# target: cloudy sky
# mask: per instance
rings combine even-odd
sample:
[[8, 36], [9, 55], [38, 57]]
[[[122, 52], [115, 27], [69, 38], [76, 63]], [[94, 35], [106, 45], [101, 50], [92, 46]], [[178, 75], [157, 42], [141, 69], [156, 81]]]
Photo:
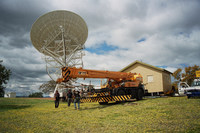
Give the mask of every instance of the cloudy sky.
[[30, 30], [32, 25], [38, 17], [48, 12], [55, 10], [66, 10], [74, 12], [82, 17], [87, 24], [89, 33], [85, 46], [84, 67], [91, 69], [110, 70], [117, 71], [128, 65], [136, 60], [142, 61], [146, 63], [166, 69], [172, 72], [179, 67], [196, 64], [200, 66], [200, 19], [199, 15], [200, 11], [200, 0], [41, 0], [0, 0], [0, 60], [4, 60], [2, 64], [12, 70], [12, 75], [8, 85], [6, 91], [16, 91], [18, 95], [37, 91], [38, 86], [47, 81], [50, 80], [45, 69], [45, 62], [41, 59], [41, 55], [32, 45], [30, 38]]

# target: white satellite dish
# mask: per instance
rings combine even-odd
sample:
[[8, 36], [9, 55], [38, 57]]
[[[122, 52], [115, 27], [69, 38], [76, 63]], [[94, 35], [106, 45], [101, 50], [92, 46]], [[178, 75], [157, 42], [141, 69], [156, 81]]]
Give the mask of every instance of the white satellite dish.
[[46, 68], [49, 75], [53, 80], [56, 80], [61, 74], [61, 68], [65, 66], [76, 67], [83, 67], [82, 57], [83, 55], [84, 44], [87, 38], [88, 34], [88, 29], [86, 24], [84, 20], [78, 15], [72, 12], [63, 10], [59, 10], [57, 11], [53, 11], [43, 15], [36, 20], [31, 29], [30, 35], [33, 46], [41, 53], [44, 55], [44, 58], [46, 62]]

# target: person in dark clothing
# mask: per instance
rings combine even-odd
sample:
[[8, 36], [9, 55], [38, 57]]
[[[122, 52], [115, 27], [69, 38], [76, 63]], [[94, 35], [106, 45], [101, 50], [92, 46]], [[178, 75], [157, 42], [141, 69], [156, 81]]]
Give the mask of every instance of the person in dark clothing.
[[59, 105], [60, 95], [57, 89], [55, 95], [54, 93], [55, 103], [55, 108], [58, 108]]
[[74, 99], [74, 105], [75, 109], [77, 109], [76, 104], [77, 102], [78, 106], [78, 109], [80, 109], [80, 92], [79, 91], [75, 91], [73, 95]]
[[67, 94], [67, 97], [68, 107], [70, 107], [70, 105], [73, 99], [72, 98], [72, 93], [70, 88]]

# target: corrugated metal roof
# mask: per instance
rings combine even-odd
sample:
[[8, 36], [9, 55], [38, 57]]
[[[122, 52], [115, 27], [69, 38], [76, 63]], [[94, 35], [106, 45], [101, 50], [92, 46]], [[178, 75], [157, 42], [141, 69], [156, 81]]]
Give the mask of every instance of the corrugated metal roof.
[[165, 69], [160, 68], [147, 64], [143, 62], [141, 62], [137, 60], [136, 61], [132, 63], [120, 70], [120, 72], [122, 72], [133, 66], [137, 63], [143, 65], [157, 70], [166, 72], [172, 74], [172, 73]]

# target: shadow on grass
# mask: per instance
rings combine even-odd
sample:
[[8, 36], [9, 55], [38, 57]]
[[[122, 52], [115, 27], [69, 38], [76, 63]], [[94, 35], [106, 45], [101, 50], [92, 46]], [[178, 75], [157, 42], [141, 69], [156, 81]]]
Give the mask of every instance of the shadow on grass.
[[13, 109], [23, 109], [31, 107], [31, 105], [0, 105], [0, 111], [5, 111]]
[[[131, 99], [130, 101], [116, 102], [108, 103], [104, 105], [100, 105], [95, 107], [87, 107], [80, 110], [88, 110], [101, 109], [113, 106], [117, 105], [121, 105], [128, 106], [138, 105], [137, 100], [135, 100]], [[144, 100], [139, 100], [142, 101], [147, 99], [142, 99]]]

